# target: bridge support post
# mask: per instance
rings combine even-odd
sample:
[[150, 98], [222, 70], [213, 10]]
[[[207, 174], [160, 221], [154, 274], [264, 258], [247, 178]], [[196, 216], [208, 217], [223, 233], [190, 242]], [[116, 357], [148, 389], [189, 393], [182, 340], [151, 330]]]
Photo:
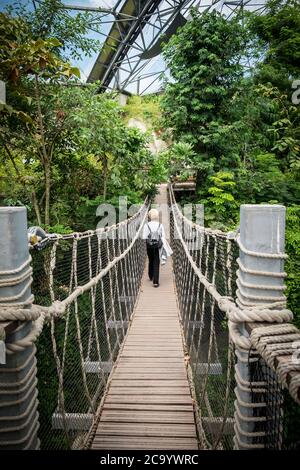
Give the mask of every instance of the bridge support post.
[[[284, 253], [285, 231], [285, 207], [280, 205], [242, 205], [240, 213], [240, 245], [238, 279], [237, 302], [241, 310], [257, 305], [268, 304], [278, 301], [283, 298], [284, 280], [284, 260], [282, 258], [258, 256], [260, 252], [274, 254]], [[237, 362], [235, 368], [236, 385], [235, 418], [235, 434], [234, 441], [236, 449], [280, 448], [282, 428], [281, 393], [272, 372], [255, 352], [236, 348]], [[241, 332], [244, 336], [249, 337], [249, 327], [245, 324], [241, 324]]]
[[13, 352], [11, 348], [4, 347], [9, 344], [13, 347], [19, 341], [27, 336], [32, 331], [32, 321], [4, 321], [6, 307], [30, 309], [32, 300], [30, 284], [31, 277], [27, 233], [27, 222], [26, 209], [22, 207], [1, 207], [0, 213], [0, 345], [0, 450], [39, 449], [39, 441], [37, 435], [38, 425], [36, 363], [35, 353], [36, 349], [34, 345], [29, 346]]

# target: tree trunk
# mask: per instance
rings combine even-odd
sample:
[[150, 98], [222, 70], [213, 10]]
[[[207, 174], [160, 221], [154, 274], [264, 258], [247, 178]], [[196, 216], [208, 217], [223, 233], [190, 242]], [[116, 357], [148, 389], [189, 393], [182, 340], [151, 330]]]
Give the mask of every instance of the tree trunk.
[[207, 171], [202, 169], [201, 170], [197, 170], [196, 177], [196, 192], [198, 193], [199, 190], [203, 189], [207, 176]]
[[50, 190], [51, 176], [50, 165], [47, 164], [45, 167], [44, 171], [45, 173], [45, 223], [46, 225], [50, 225]]
[[40, 98], [40, 93], [38, 76], [35, 74], [35, 95], [37, 103], [37, 111], [38, 123], [40, 132], [41, 140], [41, 145], [42, 149], [41, 154], [42, 165], [44, 170], [45, 192], [45, 224], [50, 225], [50, 192], [51, 170], [51, 160], [50, 156], [48, 156], [46, 148], [45, 137], [45, 133], [44, 129]]
[[32, 189], [31, 197], [33, 206], [36, 216], [38, 225], [41, 226], [42, 222], [41, 217], [39, 205], [37, 199], [36, 194], [34, 189]]
[[107, 195], [107, 188], [108, 170], [108, 162], [106, 154], [103, 158], [103, 177], [104, 181], [103, 192], [103, 198], [105, 202]]
[[[12, 163], [17, 176], [19, 180], [24, 187], [26, 191], [30, 191], [22, 177], [16, 164], [14, 160], [14, 158], [9, 148], [5, 143], [4, 147]], [[36, 216], [38, 225], [41, 225], [42, 221], [41, 220], [40, 210], [35, 191], [33, 188], [31, 191], [31, 198], [33, 206]]]

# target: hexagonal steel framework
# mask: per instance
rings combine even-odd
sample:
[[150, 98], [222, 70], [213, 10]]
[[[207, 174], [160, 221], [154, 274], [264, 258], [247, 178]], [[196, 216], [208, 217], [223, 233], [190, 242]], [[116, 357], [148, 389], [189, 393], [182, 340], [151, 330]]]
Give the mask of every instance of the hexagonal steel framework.
[[[158, 91], [161, 87], [163, 76], [167, 71], [161, 55], [161, 43], [167, 41], [177, 29], [190, 19], [190, 7], [196, 7], [200, 12], [216, 10], [228, 18], [240, 11], [254, 11], [264, 13], [266, 0], [110, 0], [111, 8], [97, 6], [93, 7], [81, 5], [65, 5], [66, 9], [92, 12], [93, 16], [92, 24], [111, 25], [107, 32], [103, 33], [104, 39], [101, 49], [89, 75], [87, 81], [92, 82], [99, 80], [103, 89], [116, 89], [126, 93], [144, 94], [151, 91]], [[99, 3], [106, 5], [105, 1]]]

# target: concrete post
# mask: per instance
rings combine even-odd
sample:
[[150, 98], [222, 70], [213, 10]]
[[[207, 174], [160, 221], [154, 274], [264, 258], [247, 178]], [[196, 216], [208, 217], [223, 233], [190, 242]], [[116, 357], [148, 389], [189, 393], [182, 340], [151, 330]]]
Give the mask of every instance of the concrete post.
[[[240, 212], [240, 240], [241, 244], [239, 256], [237, 303], [242, 309], [252, 306], [271, 303], [284, 298], [283, 290], [284, 286], [284, 260], [250, 255], [246, 254], [243, 250], [260, 253], [284, 253], [285, 229], [285, 207], [280, 205], [242, 205]], [[252, 373], [259, 358], [254, 353], [249, 359], [249, 352], [236, 347], [237, 363], [235, 367], [237, 385], [236, 389], [235, 416], [235, 449], [252, 449], [265, 447], [267, 437], [264, 433], [266, 428], [266, 395], [262, 392], [267, 391], [265, 383], [250, 384], [255, 380]], [[246, 328], [243, 324], [241, 331], [245, 336], [249, 336]], [[280, 415], [280, 410], [277, 410], [276, 415]]]
[[[7, 354], [0, 366], [0, 450], [39, 449], [39, 441], [37, 435], [38, 428], [36, 362], [34, 344], [24, 350], [11, 354]], [[21, 267], [28, 258], [27, 222], [26, 209], [22, 207], [0, 207], [0, 307], [19, 303], [29, 309], [31, 302], [31, 287], [26, 287], [28, 280], [17, 279], [28, 269], [28, 265], [16, 273], [10, 272]], [[15, 322], [0, 322], [0, 330], [5, 331], [5, 342], [13, 343], [27, 336], [32, 328], [32, 322], [13, 321]], [[11, 286], [7, 281], [11, 280]]]
[[1, 79], [0, 81], [0, 104], [6, 104], [6, 88], [5, 84]]

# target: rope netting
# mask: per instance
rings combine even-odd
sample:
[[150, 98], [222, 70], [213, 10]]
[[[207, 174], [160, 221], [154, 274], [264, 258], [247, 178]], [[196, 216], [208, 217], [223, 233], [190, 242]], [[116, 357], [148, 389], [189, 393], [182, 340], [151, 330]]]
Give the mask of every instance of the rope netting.
[[[174, 274], [181, 317], [194, 383], [197, 405], [200, 443], [203, 448], [218, 449], [243, 448], [238, 440], [240, 435], [251, 443], [251, 448], [294, 448], [299, 446], [299, 424], [292, 416], [300, 416], [299, 400], [297, 398], [299, 384], [295, 378], [294, 389], [290, 387], [290, 382], [286, 380], [288, 368], [283, 368], [281, 377], [279, 369], [275, 371], [272, 361], [285, 348], [285, 354], [291, 353], [291, 344], [286, 343], [280, 347], [274, 346], [270, 353], [263, 345], [260, 349], [259, 343], [265, 335], [270, 344], [269, 333], [280, 344], [300, 336], [293, 325], [273, 325], [255, 335], [255, 328], [249, 338], [241, 334], [242, 321], [273, 321], [275, 312], [280, 322], [289, 321], [291, 314], [282, 301], [262, 306], [255, 306], [255, 298], [252, 305], [241, 306], [238, 276], [238, 270], [242, 268], [239, 256], [241, 245], [237, 239], [222, 232], [197, 225], [183, 215], [170, 186], [169, 190], [170, 206], [170, 229], [173, 252]], [[240, 422], [246, 423], [245, 428], [241, 429]], [[283, 391], [284, 386], [289, 387], [289, 391]], [[242, 370], [245, 365], [247, 374]], [[297, 370], [297, 366], [293, 366], [293, 371]]]
[[32, 250], [33, 281], [32, 286], [35, 303], [45, 307], [46, 316], [50, 320], [44, 323], [43, 329], [36, 344], [37, 348], [39, 402], [40, 423], [39, 436], [42, 448], [50, 449], [73, 448], [82, 448], [97, 417], [97, 410], [105, 392], [108, 379], [127, 331], [139, 290], [145, 261], [145, 244], [139, 236], [147, 214], [148, 205], [144, 204], [137, 214], [127, 221], [104, 229], [50, 238], [45, 248], [39, 251]]
[[200, 437], [204, 448], [220, 448], [227, 449], [232, 448], [234, 431], [233, 427], [234, 405], [234, 370], [233, 349], [229, 337], [226, 316], [220, 309], [218, 303], [214, 297], [208, 290], [193, 267], [187, 254], [191, 256], [196, 266], [208, 282], [215, 286], [220, 295], [232, 297], [235, 291], [238, 249], [235, 243], [220, 232], [219, 234], [204, 230], [187, 220], [182, 214], [171, 191], [170, 195], [171, 199], [170, 227], [173, 255], [174, 273], [179, 304], [187, 347], [189, 353], [200, 420]]

